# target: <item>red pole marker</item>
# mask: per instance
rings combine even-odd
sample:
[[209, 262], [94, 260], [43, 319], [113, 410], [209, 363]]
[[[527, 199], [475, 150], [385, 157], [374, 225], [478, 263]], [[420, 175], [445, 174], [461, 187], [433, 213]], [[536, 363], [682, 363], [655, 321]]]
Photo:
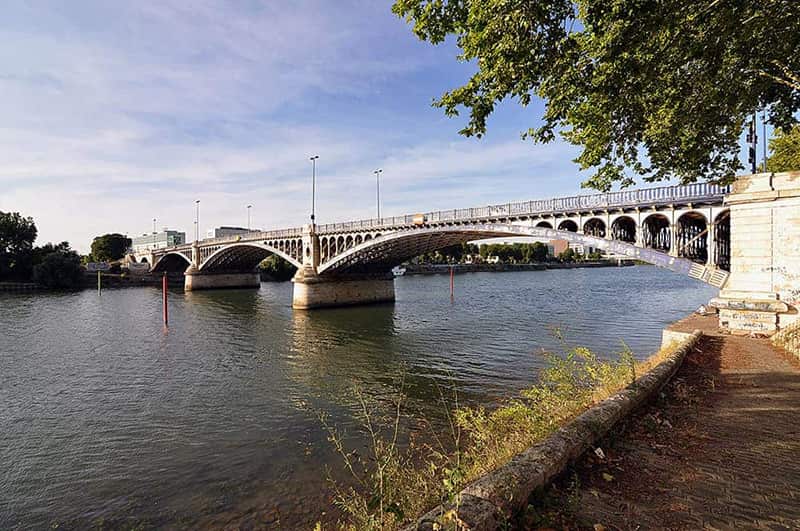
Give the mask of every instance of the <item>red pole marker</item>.
[[162, 279], [162, 299], [163, 313], [163, 317], [164, 327], [168, 326], [168, 300], [167, 296], [168, 290], [168, 280], [165, 272]]
[[454, 298], [454, 268], [452, 265], [450, 268], [450, 291], [451, 299]]

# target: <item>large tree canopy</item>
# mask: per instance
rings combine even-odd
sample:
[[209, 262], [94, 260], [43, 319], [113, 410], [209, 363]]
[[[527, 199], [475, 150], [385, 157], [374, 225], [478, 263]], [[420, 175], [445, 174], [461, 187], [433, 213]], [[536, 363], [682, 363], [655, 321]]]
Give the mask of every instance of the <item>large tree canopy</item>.
[[18, 212], [10, 213], [0, 212], [0, 280], [12, 279], [17, 280], [27, 280], [30, 274], [31, 264], [31, 256], [33, 245], [37, 235], [37, 229], [32, 218], [21, 216]]
[[582, 169], [595, 170], [584, 185], [607, 191], [616, 183], [628, 187], [637, 176], [649, 182], [675, 177], [685, 183], [703, 179], [722, 181], [731, 179], [739, 169], [739, 141], [746, 119], [757, 109], [767, 109], [770, 123], [787, 129], [795, 122], [794, 115], [800, 108], [800, 3], [796, 0], [576, 0], [396, 0], [392, 10], [413, 24], [415, 34], [435, 44], [454, 34], [462, 51], [461, 60], [474, 62], [478, 70], [464, 86], [445, 93], [436, 103], [452, 117], [465, 107], [471, 116], [461, 134], [482, 136], [486, 131], [487, 119], [499, 102], [512, 97], [525, 107], [537, 96], [545, 100], [544, 116], [531, 118], [533, 127], [523, 135], [541, 143], [553, 140], [559, 132], [568, 141], [583, 148], [576, 161]]
[[118, 233], [112, 233], [95, 237], [91, 245], [91, 256], [94, 261], [108, 261], [121, 259], [131, 244], [131, 240], [123, 235]]
[[770, 140], [770, 147], [772, 154], [768, 160], [768, 170], [776, 172], [789, 171], [800, 171], [800, 125], [795, 125], [792, 129], [785, 131], [780, 129], [776, 130], [774, 138]]

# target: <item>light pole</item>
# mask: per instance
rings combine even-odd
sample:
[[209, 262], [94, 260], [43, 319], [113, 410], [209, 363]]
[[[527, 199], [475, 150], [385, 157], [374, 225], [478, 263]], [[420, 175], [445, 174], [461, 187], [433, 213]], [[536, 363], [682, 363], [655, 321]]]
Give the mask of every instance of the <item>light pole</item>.
[[153, 218], [153, 248], [155, 248], [156, 244], [156, 218]]
[[379, 221], [381, 217], [380, 212], [380, 175], [383, 171], [382, 169], [378, 169], [373, 172], [376, 177], [376, 189], [377, 211], [377, 215]]
[[317, 155], [310, 157], [310, 159], [312, 162], [312, 201], [311, 222], [314, 226], [315, 218], [315, 170], [316, 160], [320, 157]]
[[250, 224], [251, 219], [250, 214], [252, 206], [253, 205], [247, 205], [247, 228], [248, 234], [251, 230], [251, 222]]
[[196, 211], [195, 230], [195, 242], [199, 241], [199, 208], [200, 200], [196, 200], [195, 202], [196, 206]]

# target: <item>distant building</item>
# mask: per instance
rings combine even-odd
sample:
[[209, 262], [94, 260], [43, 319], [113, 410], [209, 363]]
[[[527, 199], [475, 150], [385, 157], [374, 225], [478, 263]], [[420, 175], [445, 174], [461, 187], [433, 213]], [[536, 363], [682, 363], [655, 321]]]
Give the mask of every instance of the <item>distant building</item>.
[[132, 249], [134, 253], [144, 252], [153, 249], [160, 249], [180, 245], [186, 243], [186, 236], [184, 232], [164, 229], [163, 231], [140, 236], [132, 239]]
[[239, 235], [243, 235], [249, 232], [259, 232], [259, 229], [255, 229], [249, 230], [247, 228], [228, 226], [221, 226], [207, 231], [207, 238], [221, 238]]
[[551, 255], [556, 256], [567, 250], [570, 246], [568, 241], [563, 239], [557, 239], [555, 240], [551, 240], [548, 245], [552, 250], [549, 249]]

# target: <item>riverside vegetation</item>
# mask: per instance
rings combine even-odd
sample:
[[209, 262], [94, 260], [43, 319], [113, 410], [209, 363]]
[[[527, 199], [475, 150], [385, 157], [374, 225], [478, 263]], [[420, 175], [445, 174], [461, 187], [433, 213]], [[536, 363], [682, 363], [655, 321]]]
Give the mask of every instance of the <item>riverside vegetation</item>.
[[[441, 403], [445, 410], [446, 428], [439, 431], [426, 421], [429, 443], [416, 444], [414, 437], [401, 433], [401, 426], [415, 421], [406, 410], [406, 403], [402, 388], [393, 401], [393, 417], [381, 416], [358, 389], [354, 390], [358, 406], [357, 417], [368, 440], [369, 450], [365, 456], [346, 446], [342, 434], [321, 415], [322, 422], [350, 477], [347, 484], [331, 480], [334, 492], [334, 504], [342, 511], [343, 517], [335, 527], [342, 530], [394, 530], [410, 523], [433, 507], [448, 502], [457, 506], [459, 493], [469, 482], [505, 464], [515, 455], [543, 439], [559, 427], [591, 406], [623, 388], [663, 359], [665, 351], [658, 352], [644, 362], [636, 362], [630, 350], [625, 346], [615, 359], [601, 360], [586, 347], [565, 348], [564, 355], [543, 352], [546, 363], [536, 383], [520, 392], [519, 396], [503, 400], [495, 409], [459, 406], [456, 390], [448, 398], [440, 388]], [[457, 513], [440, 514], [442, 529], [457, 528]], [[317, 531], [327, 528], [321, 523], [317, 523]]]

